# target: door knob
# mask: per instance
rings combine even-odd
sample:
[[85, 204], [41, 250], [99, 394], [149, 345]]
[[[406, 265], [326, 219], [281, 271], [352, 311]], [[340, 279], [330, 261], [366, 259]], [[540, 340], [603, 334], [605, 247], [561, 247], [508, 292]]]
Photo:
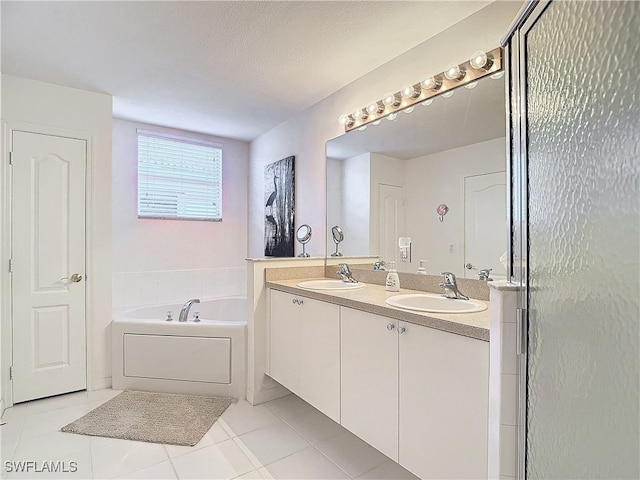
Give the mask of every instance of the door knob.
[[472, 269], [476, 268], [470, 263], [467, 263], [465, 266], [466, 269]]
[[77, 283], [81, 281], [83, 277], [82, 276], [81, 274], [75, 273], [70, 277], [70, 281], [73, 283]]

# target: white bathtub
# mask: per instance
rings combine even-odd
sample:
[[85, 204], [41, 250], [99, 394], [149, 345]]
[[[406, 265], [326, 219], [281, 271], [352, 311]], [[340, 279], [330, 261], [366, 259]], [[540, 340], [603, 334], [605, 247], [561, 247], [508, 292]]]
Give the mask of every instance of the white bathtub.
[[[246, 334], [246, 298], [233, 297], [203, 301], [191, 307], [188, 322], [179, 322], [178, 317], [182, 304], [150, 306], [126, 310], [115, 310], [112, 325], [112, 348], [113, 388], [204, 395], [222, 395], [243, 399], [245, 395]], [[193, 321], [194, 312], [199, 312], [201, 321], [197, 323]], [[173, 322], [166, 321], [168, 310], [173, 312]]]

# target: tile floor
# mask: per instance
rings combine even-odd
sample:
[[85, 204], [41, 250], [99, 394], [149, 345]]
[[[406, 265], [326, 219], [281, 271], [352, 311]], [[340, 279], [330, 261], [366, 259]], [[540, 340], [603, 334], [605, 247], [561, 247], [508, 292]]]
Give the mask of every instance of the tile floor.
[[[184, 447], [87, 436], [58, 432], [61, 427], [83, 415], [120, 392], [108, 389], [94, 392], [81, 392], [25, 403], [6, 410], [2, 420], [7, 423], [0, 428], [1, 439], [2, 479], [27, 478], [104, 479], [108, 478], [137, 479], [412, 479], [417, 478], [293, 394], [255, 407], [243, 400], [233, 403], [195, 447]], [[68, 469], [76, 461], [77, 471], [73, 473], [19, 473], [7, 471], [12, 462], [29, 461], [64, 461]]]

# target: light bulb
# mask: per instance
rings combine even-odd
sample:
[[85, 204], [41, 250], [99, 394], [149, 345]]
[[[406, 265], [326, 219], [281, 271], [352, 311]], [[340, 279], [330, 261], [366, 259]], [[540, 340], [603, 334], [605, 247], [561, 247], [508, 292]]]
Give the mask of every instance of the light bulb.
[[413, 112], [415, 107], [411, 106], [407, 108], [402, 111], [405, 111], [403, 112], [408, 114]]
[[442, 81], [438, 78], [432, 75], [424, 79], [421, 83], [422, 88], [426, 90], [431, 90], [436, 91], [441, 87], [442, 83]]
[[487, 70], [491, 67], [493, 63], [493, 59], [485, 53], [480, 50], [472, 55], [470, 62], [471, 67], [478, 70]]
[[447, 79], [454, 81], [460, 81], [466, 75], [466, 71], [458, 65], [454, 64], [451, 64], [446, 67], [444, 74]]
[[368, 125], [364, 125], [358, 128], [359, 131], [363, 131], [366, 130], [367, 126]]
[[383, 104], [388, 107], [392, 106], [396, 107], [400, 104], [400, 100], [397, 96], [396, 94], [391, 93], [387, 93], [386, 95], [385, 93], [383, 100]]
[[356, 120], [360, 119], [365, 120], [368, 118], [368, 114], [366, 109], [357, 109], [353, 114], [354, 119]]
[[372, 125], [379, 125], [381, 123], [381, 119], [379, 119], [373, 122], [372, 121]]
[[374, 114], [378, 114], [385, 110], [383, 105], [382, 105], [378, 102], [371, 102], [367, 107], [367, 112], [372, 115]]
[[476, 81], [470, 83], [465, 85], [465, 88], [470, 89], [474, 89], [478, 84], [478, 82]]
[[432, 104], [433, 103], [433, 99], [428, 99], [424, 101], [421, 104], [424, 106], [428, 106]]
[[410, 99], [417, 98], [420, 94], [420, 86], [418, 85], [407, 85], [402, 88], [401, 92], [401, 96], [404, 98]]
[[387, 116], [387, 118], [388, 120], [393, 121], [397, 118], [397, 113], [392, 113]]
[[500, 71], [490, 76], [490, 78], [495, 79], [501, 79], [504, 75], [504, 70], [502, 71]]
[[446, 98], [450, 98], [454, 93], [453, 89], [442, 94], [442, 97]]
[[350, 127], [354, 125], [355, 121], [352, 116], [345, 114], [344, 114], [339, 117], [339, 123], [344, 126], [346, 127]]

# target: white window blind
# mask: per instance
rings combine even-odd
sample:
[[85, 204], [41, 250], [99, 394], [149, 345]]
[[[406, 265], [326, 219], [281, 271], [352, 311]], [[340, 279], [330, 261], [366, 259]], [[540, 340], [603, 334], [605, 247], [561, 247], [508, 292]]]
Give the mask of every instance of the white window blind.
[[207, 220], [222, 221], [222, 146], [138, 130], [138, 218], [149, 218]]

